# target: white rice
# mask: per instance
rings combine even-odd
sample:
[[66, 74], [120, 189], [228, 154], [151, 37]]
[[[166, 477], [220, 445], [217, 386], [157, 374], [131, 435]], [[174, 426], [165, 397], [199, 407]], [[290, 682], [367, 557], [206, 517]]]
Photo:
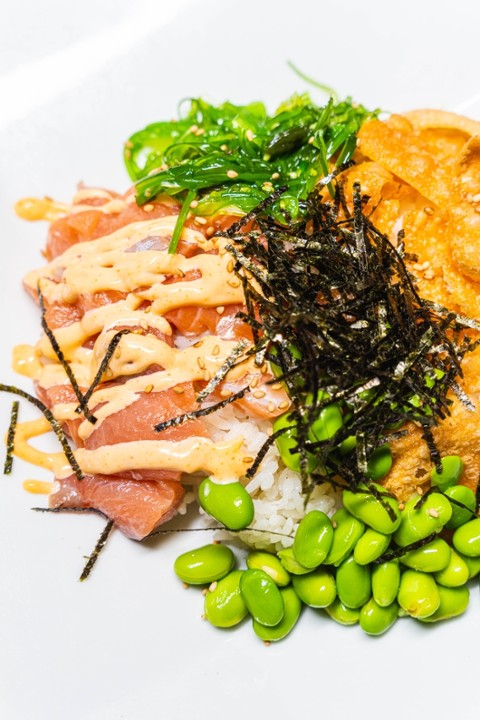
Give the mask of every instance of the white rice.
[[[255, 510], [255, 518], [249, 530], [234, 534], [247, 544], [260, 549], [280, 550], [291, 545], [298, 524], [307, 511], [314, 509], [320, 510], [331, 516], [340, 505], [341, 496], [328, 482], [315, 486], [308, 499], [302, 491], [302, 484], [299, 474], [285, 467], [274, 444], [264, 458], [257, 473], [245, 486], [253, 499]], [[240, 436], [244, 437], [244, 452], [254, 458], [271, 433], [271, 421], [265, 420], [251, 419], [241, 410], [230, 405], [205, 417], [211, 437], [215, 441], [227, 441]], [[231, 540], [231, 534], [221, 531], [219, 538], [228, 536]], [[210, 518], [204, 514], [205, 522], [209, 524]]]

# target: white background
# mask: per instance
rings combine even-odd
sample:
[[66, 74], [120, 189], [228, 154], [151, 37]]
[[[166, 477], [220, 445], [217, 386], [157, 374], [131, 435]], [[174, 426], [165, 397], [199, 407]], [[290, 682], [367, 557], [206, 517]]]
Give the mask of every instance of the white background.
[[[69, 202], [78, 181], [124, 190], [129, 183], [121, 158], [122, 142], [134, 131], [151, 121], [173, 117], [180, 98], [199, 95], [216, 102], [264, 99], [271, 109], [292, 92], [309, 89], [286, 67], [288, 58], [310, 75], [367, 105], [395, 111], [424, 107], [468, 110], [479, 118], [480, 66], [480, 5], [466, 0], [427, 2], [267, 0], [176, 2], [118, 0], [70, 3], [53, 0], [3, 0], [0, 11], [0, 300], [1, 328], [0, 381], [17, 383], [29, 391], [29, 381], [13, 377], [10, 350], [15, 343], [35, 341], [39, 333], [38, 314], [20, 286], [24, 271], [40, 264], [46, 226], [18, 221], [11, 210], [16, 199], [28, 195], [49, 195]], [[20, 485], [26, 477], [49, 477], [17, 461], [12, 476], [0, 478], [0, 716], [6, 720], [144, 720], [152, 718], [283, 718], [300, 716], [376, 718], [395, 717], [400, 706], [409, 717], [478, 717], [475, 701], [479, 676], [480, 600], [475, 581], [468, 615], [442, 626], [424, 627], [403, 619], [383, 638], [367, 638], [359, 628], [344, 628], [311, 611], [304, 613], [296, 630], [285, 642], [265, 648], [246, 624], [231, 632], [218, 632], [201, 621], [202, 598], [193, 588], [185, 592], [171, 571], [175, 555], [197, 543], [190, 535], [177, 535], [141, 546], [114, 532], [89, 581], [80, 585], [78, 575], [104, 524], [98, 517], [41, 515], [29, 510], [45, 500], [25, 493]], [[7, 429], [11, 398], [0, 396], [0, 430]], [[22, 404], [22, 418], [31, 411]]]

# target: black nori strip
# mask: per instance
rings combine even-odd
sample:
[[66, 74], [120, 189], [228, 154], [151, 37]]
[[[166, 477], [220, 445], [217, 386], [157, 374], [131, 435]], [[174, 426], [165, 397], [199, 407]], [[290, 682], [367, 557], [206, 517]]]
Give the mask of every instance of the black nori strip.
[[208, 415], [243, 397], [246, 393], [250, 391], [250, 387], [246, 387], [241, 390], [216, 404], [174, 417], [153, 427], [156, 432], [161, 432], [168, 428], [180, 425], [189, 420]]
[[15, 434], [18, 418], [19, 401], [15, 401], [12, 403], [11, 416], [7, 437], [7, 449], [3, 472], [6, 475], [11, 473], [13, 464], [13, 453], [15, 437]]
[[7, 392], [15, 394], [27, 400], [40, 410], [51, 425], [53, 430], [62, 446], [64, 453], [78, 480], [83, 480], [84, 476], [77, 462], [63, 430], [60, 424], [56, 419], [51, 411], [37, 398], [18, 388], [0, 383], [0, 392]]
[[196, 402], [200, 403], [208, 397], [213, 391], [225, 378], [227, 374], [233, 366], [235, 362], [242, 354], [247, 345], [246, 340], [241, 340], [233, 349], [232, 351], [225, 361], [205, 387], [197, 396]]
[[86, 407], [89, 400], [102, 378], [107, 368], [113, 354], [123, 335], [133, 332], [129, 329], [124, 329], [117, 332], [110, 341], [104, 357], [92, 382], [92, 383], [83, 396], [79, 406], [75, 410], [76, 413], [85, 412]]
[[406, 554], [410, 551], [418, 549], [422, 547], [438, 537], [438, 533], [433, 533], [422, 539], [408, 545], [404, 547], [398, 547], [390, 551], [388, 551], [374, 561], [373, 560], [374, 564], [381, 564], [389, 561], [393, 559], [399, 558]]
[[89, 411], [84, 402], [84, 396], [80, 389], [77, 381], [70, 365], [66, 359], [54, 334], [46, 321], [46, 310], [43, 295], [40, 288], [40, 284], [38, 284], [37, 291], [41, 313], [41, 324], [44, 331], [49, 340], [52, 347], [59, 362], [62, 366], [69, 380], [73, 390], [80, 404], [87, 420], [93, 424], [98, 421]]
[[89, 557], [85, 566], [80, 576], [79, 580], [82, 581], [86, 580], [89, 576], [97, 560], [100, 553], [103, 549], [114, 526], [114, 520], [109, 520], [106, 525], [99, 538], [93, 551]]

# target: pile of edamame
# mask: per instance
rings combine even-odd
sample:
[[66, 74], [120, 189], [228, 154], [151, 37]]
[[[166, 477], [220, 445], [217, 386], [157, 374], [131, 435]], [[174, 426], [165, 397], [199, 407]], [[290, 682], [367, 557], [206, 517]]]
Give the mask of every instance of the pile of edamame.
[[[463, 466], [458, 456], [442, 457], [442, 472], [432, 471], [430, 490], [424, 495], [415, 494], [403, 506], [378, 483], [343, 492], [343, 505], [330, 518], [320, 510], [309, 511], [299, 524], [291, 546], [276, 553], [253, 550], [246, 556], [246, 569], [237, 569], [234, 554], [228, 546], [218, 543], [209, 544], [177, 557], [174, 568], [177, 575], [186, 584], [205, 586], [204, 617], [215, 627], [230, 628], [251, 615], [255, 634], [265, 642], [277, 641], [286, 637], [297, 623], [303, 606], [322, 609], [336, 622], [346, 625], [358, 624], [368, 635], [379, 635], [387, 631], [399, 617], [409, 616], [423, 622], [430, 623], [454, 617], [466, 611], [469, 600], [469, 581], [480, 573], [480, 520], [475, 493], [459, 482]], [[251, 507], [239, 487], [229, 488], [228, 498], [236, 498], [242, 522], [253, 517]], [[226, 516], [226, 527], [239, 526], [235, 520], [235, 503], [227, 503], [227, 510], [214, 500], [214, 517]], [[201, 489], [208, 495], [212, 488], [205, 486]]]

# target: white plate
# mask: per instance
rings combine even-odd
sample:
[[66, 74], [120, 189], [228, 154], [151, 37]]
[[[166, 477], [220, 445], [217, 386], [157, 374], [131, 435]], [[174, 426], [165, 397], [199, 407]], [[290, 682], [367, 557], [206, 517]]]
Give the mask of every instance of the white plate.
[[[124, 189], [129, 184], [121, 159], [122, 142], [133, 131], [154, 120], [173, 116], [179, 99], [200, 94], [214, 101], [264, 99], [272, 108], [290, 93], [309, 89], [285, 65], [289, 58], [307, 73], [370, 106], [399, 111], [416, 107], [467, 108], [478, 96], [480, 5], [463, 0], [453, 3], [404, 0], [394, 5], [379, 1], [307, 2], [206, 0], [202, 2], [92, 2], [66, 4], [57, 0], [17, 3], [4, 5], [0, 16], [1, 246], [0, 284], [2, 344], [0, 379], [30, 389], [28, 380], [15, 377], [10, 364], [11, 348], [18, 343], [35, 341], [39, 333], [38, 312], [21, 288], [21, 277], [29, 268], [40, 265], [46, 227], [19, 222], [11, 211], [15, 199], [27, 195], [49, 195], [68, 202], [78, 181]], [[174, 557], [196, 541], [182, 534], [142, 546], [114, 532], [89, 581], [80, 585], [78, 575], [104, 524], [98, 517], [37, 514], [29, 509], [45, 500], [25, 493], [21, 484], [26, 477], [49, 477], [16, 460], [14, 473], [0, 481], [0, 715], [8, 720], [108, 720], [113, 719], [286, 717], [308, 713], [320, 716], [384, 718], [402, 704], [411, 717], [432, 716], [474, 718], [473, 699], [477, 684], [477, 641], [480, 636], [480, 603], [476, 586], [467, 616], [431, 629], [403, 620], [381, 639], [367, 638], [359, 628], [343, 628], [311, 611], [304, 613], [296, 630], [285, 642], [265, 648], [246, 624], [230, 632], [216, 631], [201, 620], [202, 598], [194, 589], [184, 591], [171, 570]], [[10, 397], [0, 396], [0, 429], [8, 428]], [[22, 403], [21, 413], [24, 418], [31, 410]]]

